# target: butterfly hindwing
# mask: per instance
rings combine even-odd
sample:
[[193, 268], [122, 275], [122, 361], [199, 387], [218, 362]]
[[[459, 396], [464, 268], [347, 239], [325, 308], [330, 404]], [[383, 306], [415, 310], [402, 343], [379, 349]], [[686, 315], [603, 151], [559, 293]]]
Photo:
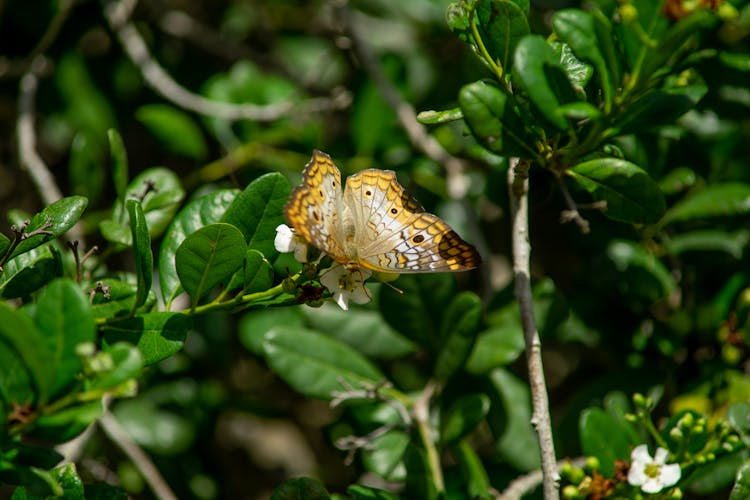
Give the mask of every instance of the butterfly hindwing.
[[394, 172], [373, 169], [369, 169], [352, 176], [347, 181], [343, 202], [351, 211], [355, 229], [355, 242], [357, 249], [359, 265], [371, 270], [385, 272], [410, 273], [442, 271], [460, 271], [477, 267], [481, 260], [474, 247], [462, 240], [449, 225], [433, 214], [427, 213], [417, 201], [407, 193], [397, 180]]
[[293, 189], [289, 200], [284, 207], [284, 214], [287, 221], [306, 241], [329, 255], [336, 260], [345, 260], [343, 246], [344, 236], [341, 222], [342, 212], [341, 187], [341, 174], [328, 154], [315, 150], [311, 159], [305, 167], [302, 174], [303, 183]]

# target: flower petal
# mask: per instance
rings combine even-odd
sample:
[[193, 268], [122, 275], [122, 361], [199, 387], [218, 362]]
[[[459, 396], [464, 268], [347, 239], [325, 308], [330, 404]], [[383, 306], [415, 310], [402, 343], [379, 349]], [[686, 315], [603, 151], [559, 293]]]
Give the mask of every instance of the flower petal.
[[640, 462], [644, 464], [653, 462], [648, 450], [647, 444], [641, 444], [633, 449], [631, 453], [631, 462]]
[[650, 478], [641, 486], [641, 490], [645, 493], [654, 494], [652, 493], [657, 493], [663, 489], [664, 487], [660, 481], [656, 478]]
[[628, 483], [634, 486], [640, 486], [647, 482], [649, 478], [645, 473], [645, 463], [641, 462], [633, 462], [630, 469], [628, 473]]
[[292, 231], [286, 224], [282, 224], [276, 227], [276, 235], [274, 241], [274, 246], [276, 250], [282, 253], [287, 253], [293, 250], [294, 246], [293, 236], [294, 236]]
[[666, 462], [668, 456], [668, 452], [665, 448], [658, 447], [656, 450], [654, 457], [654, 462], [660, 465], [664, 465]]
[[660, 467], [660, 473], [659, 478], [663, 487], [667, 487], [676, 484], [679, 480], [681, 476], [681, 470], [679, 464], [668, 464]]

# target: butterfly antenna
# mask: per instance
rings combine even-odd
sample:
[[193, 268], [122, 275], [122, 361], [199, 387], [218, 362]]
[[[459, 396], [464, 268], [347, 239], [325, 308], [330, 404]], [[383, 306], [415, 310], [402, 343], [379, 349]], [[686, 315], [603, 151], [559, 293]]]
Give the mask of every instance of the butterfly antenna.
[[396, 287], [390, 283], [388, 282], [381, 282], [385, 285], [389, 287], [399, 294], [402, 295], [404, 294], [404, 291]]

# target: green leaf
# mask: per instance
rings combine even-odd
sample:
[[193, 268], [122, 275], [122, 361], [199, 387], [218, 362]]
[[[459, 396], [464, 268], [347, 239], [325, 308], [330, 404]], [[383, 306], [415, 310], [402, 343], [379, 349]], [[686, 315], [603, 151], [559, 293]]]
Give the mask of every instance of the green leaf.
[[613, 158], [601, 158], [581, 163], [566, 171], [581, 187], [590, 193], [596, 201], [606, 201], [606, 207], [603, 213], [611, 219], [624, 222], [639, 223], [652, 223], [657, 221], [665, 211], [665, 200], [656, 183], [648, 174], [636, 165], [627, 161]]
[[729, 500], [742, 500], [750, 498], [750, 460], [745, 460], [737, 472], [734, 486], [729, 496]]
[[382, 373], [363, 356], [345, 344], [312, 331], [300, 328], [279, 327], [273, 329], [264, 335], [262, 346], [264, 355], [271, 369], [297, 391], [309, 397], [329, 400], [334, 392], [346, 390], [342, 382], [358, 387], [364, 384], [374, 385], [384, 379]]
[[25, 500], [30, 498], [35, 500], [52, 496], [57, 497], [62, 496], [64, 492], [63, 488], [58, 482], [51, 471], [44, 470], [34, 467], [20, 466], [10, 463], [0, 461], [0, 483], [9, 484], [24, 485], [16, 489], [10, 500]]
[[78, 284], [68, 279], [60, 279], [51, 282], [38, 301], [34, 317], [35, 323], [43, 335], [46, 346], [52, 357], [52, 368], [55, 374], [54, 383], [50, 390], [51, 397], [75, 380], [75, 375], [83, 368], [75, 349], [79, 343], [94, 342], [96, 338], [96, 327], [91, 305]]
[[274, 272], [272, 266], [260, 252], [254, 249], [248, 249], [245, 257], [244, 268], [244, 284], [243, 289], [244, 293], [252, 293], [264, 291], [270, 288], [273, 284]]
[[606, 477], [613, 477], [615, 470], [615, 459], [628, 460], [630, 455], [630, 444], [626, 436], [626, 432], [620, 427], [620, 423], [610, 414], [599, 408], [587, 408], [581, 414], [579, 422], [579, 433], [581, 441], [581, 448], [584, 455], [598, 458], [600, 465], [600, 472]]
[[6, 457], [12, 456], [15, 464], [31, 466], [46, 469], [50, 469], [54, 467], [65, 457], [53, 449], [45, 446], [40, 446], [16, 441], [16, 442], [7, 443], [4, 448], [3, 453]]
[[444, 314], [440, 332], [441, 344], [435, 363], [434, 370], [435, 379], [445, 382], [458, 370], [463, 366], [470, 354], [475, 342], [481, 321], [482, 306], [479, 298], [474, 292], [464, 291], [455, 297]]
[[70, 148], [70, 155], [68, 163], [68, 173], [72, 194], [85, 196], [92, 205], [97, 205], [105, 191], [105, 182], [106, 172], [101, 163], [101, 152], [92, 142], [86, 134], [78, 132], [73, 138]]
[[441, 441], [445, 444], [451, 444], [461, 439], [473, 431], [479, 425], [489, 412], [491, 403], [489, 397], [484, 394], [468, 394], [455, 401], [446, 414], [442, 422], [441, 437]]
[[452, 109], [438, 111], [434, 110], [430, 110], [419, 112], [417, 116], [418, 121], [423, 124], [428, 125], [442, 124], [462, 119], [463, 115], [461, 108], [454, 108]]
[[153, 256], [151, 248], [151, 242], [147, 222], [141, 204], [137, 200], [129, 199], [126, 204], [130, 219], [130, 225], [136, 260], [137, 293], [132, 312], [145, 303], [152, 285], [153, 267]]
[[68, 463], [57, 468], [53, 472], [53, 476], [58, 480], [59, 484], [63, 487], [65, 500], [85, 500], [83, 483], [77, 472], [76, 467], [74, 463]]
[[699, 191], [693, 192], [688, 195], [670, 208], [665, 215], [661, 223], [665, 225], [670, 223], [717, 217], [741, 216], [750, 213], [750, 184], [740, 183], [725, 183], [710, 185]]
[[476, 500], [488, 500], [492, 498], [491, 491], [492, 487], [487, 473], [480, 457], [471, 445], [465, 439], [453, 447], [452, 451], [460, 466], [462, 476], [466, 483], [466, 492], [469, 498]]
[[405, 432], [397, 430], [391, 430], [373, 439], [368, 447], [362, 450], [362, 462], [366, 470], [375, 474], [387, 481], [395, 482], [404, 480], [406, 472], [403, 461], [403, 456], [410, 439], [409, 435]]
[[0, 292], [4, 298], [16, 298], [25, 297], [41, 288], [55, 278], [63, 274], [61, 256], [57, 248], [51, 245], [44, 246], [35, 248], [12, 259], [7, 263], [2, 274], [0, 274]]
[[671, 170], [663, 177], [659, 181], [659, 186], [662, 192], [666, 195], [671, 195], [679, 193], [688, 189], [696, 185], [698, 177], [693, 169], [686, 167], [678, 167]]
[[317, 479], [301, 477], [287, 480], [275, 489], [269, 500], [328, 500], [331, 498], [323, 485]]
[[6, 236], [4, 234], [0, 233], [0, 257], [4, 256], [7, 252], [11, 244], [11, 240]]
[[[97, 319], [106, 319], [129, 315], [134, 307], [137, 291], [137, 285], [112, 278], [104, 278], [100, 280], [104, 286], [109, 287], [109, 298], [105, 297], [100, 293], [95, 294], [92, 303], [94, 314]], [[151, 294], [142, 309], [148, 309], [156, 297]], [[85, 288], [88, 293], [95, 288], [97, 283], [89, 282]]]
[[[611, 72], [607, 60], [616, 52], [612, 44], [613, 38], [611, 31], [611, 25], [602, 23], [597, 30], [597, 23], [593, 14], [576, 9], [564, 9], [554, 13], [552, 20], [552, 26], [559, 38], [569, 46], [577, 58], [592, 64], [602, 89], [606, 109], [611, 109], [614, 97], [616, 83], [619, 84], [618, 74]], [[606, 59], [602, 51], [606, 52], [610, 57]]]
[[24, 232], [26, 235], [43, 228], [52, 234], [39, 234], [25, 239], [19, 243], [10, 256], [12, 258], [59, 237], [76, 224], [87, 206], [88, 200], [82, 196], [71, 196], [56, 201], [32, 217]]
[[301, 308], [287, 308], [283, 314], [279, 314], [279, 309], [267, 310], [263, 309], [248, 312], [241, 319], [239, 325], [239, 341], [252, 353], [259, 356], [263, 356], [263, 341], [266, 333], [275, 328], [301, 328], [305, 326]]
[[570, 123], [557, 111], [560, 105], [578, 101], [577, 97], [554, 49], [540, 35], [527, 35], [518, 43], [514, 58], [513, 77], [527, 93], [532, 103], [547, 121], [559, 129], [565, 131], [570, 128]]
[[513, 466], [522, 471], [530, 471], [540, 468], [540, 454], [535, 432], [531, 425], [531, 398], [528, 386], [506, 370], [499, 368], [492, 371], [489, 377], [490, 386], [488, 394], [491, 399], [491, 405], [488, 417], [488, 422], [496, 438], [495, 447], [499, 456]]
[[127, 153], [120, 135], [116, 129], [108, 129], [107, 134], [112, 162], [112, 176], [116, 194], [119, 200], [124, 200], [126, 196], [126, 192], [129, 178]]
[[245, 240], [241, 232], [234, 226], [224, 223], [215, 223], [206, 226], [187, 236], [176, 252], [175, 259], [177, 273], [183, 286], [195, 304], [208, 292], [221, 283], [228, 279], [243, 265], [246, 249]]
[[135, 112], [135, 117], [148, 128], [152, 135], [169, 151], [196, 160], [202, 160], [206, 157], [208, 148], [201, 132], [200, 128], [188, 114], [172, 106], [165, 104], [150, 104], [139, 107]]
[[136, 316], [116, 323], [109, 323], [102, 327], [103, 339], [105, 346], [114, 344], [118, 342], [126, 342], [136, 345], [141, 353], [144, 365], [149, 366], [170, 357], [181, 349], [184, 344], [188, 331], [192, 325], [192, 319], [188, 316], [179, 313], [161, 312], [154, 312]]
[[479, 0], [475, 7], [475, 13], [478, 31], [482, 42], [493, 61], [500, 64], [506, 74], [511, 72], [513, 61], [513, 55], [520, 40], [530, 32], [527, 18], [523, 10], [517, 3], [507, 0]]
[[394, 359], [402, 357], [416, 350], [416, 346], [391, 328], [377, 311], [358, 308], [344, 311], [332, 303], [327, 303], [319, 308], [301, 308], [302, 313], [312, 327], [349, 345], [359, 352], [370, 358], [383, 359]]
[[683, 485], [692, 495], [698, 498], [710, 496], [729, 486], [735, 478], [739, 469], [747, 459], [746, 450], [718, 457], [715, 461], [704, 465], [693, 473]]
[[[626, 240], [613, 240], [609, 245], [607, 249], [607, 255], [614, 263], [618, 271], [631, 278], [637, 278], [634, 275], [635, 271], [640, 270], [644, 271], [654, 279], [661, 289], [661, 294], [656, 296], [668, 298], [674, 295], [678, 291], [678, 286], [672, 274], [661, 261], [643, 246]], [[650, 282], [647, 287], [652, 290], [653, 288]]]
[[423, 275], [401, 275], [398, 284], [405, 293], [401, 294], [387, 287], [380, 287], [379, 301], [382, 313], [387, 322], [398, 332], [422, 345], [428, 346], [433, 345], [438, 338], [442, 325], [440, 312], [445, 310], [455, 292], [455, 279], [447, 273], [436, 273]]
[[347, 489], [347, 493], [351, 496], [353, 500], [400, 500], [399, 496], [386, 490], [378, 489], [373, 487], [356, 484], [354, 485], [350, 485]]
[[197, 434], [196, 424], [191, 421], [186, 415], [160, 407], [152, 399], [139, 398], [119, 402], [112, 412], [114, 416], [122, 426], [127, 433], [140, 446], [162, 456], [177, 456], [187, 453]]
[[675, 255], [679, 255], [686, 252], [695, 251], [723, 251], [739, 261], [747, 249], [750, 242], [750, 231], [746, 230], [739, 230], [732, 233], [719, 230], [704, 230], [702, 231], [694, 231], [686, 233], [678, 234], [665, 241], [665, 247], [670, 254]]
[[240, 229], [249, 247], [258, 250], [271, 262], [278, 254], [274, 247], [274, 242], [277, 226], [284, 223], [282, 210], [289, 197], [291, 189], [289, 184], [285, 177], [279, 173], [269, 173], [260, 177], [247, 186], [243, 192], [238, 195], [222, 217], [222, 222], [231, 224]]
[[212, 192], [190, 202], [175, 217], [164, 236], [159, 255], [159, 278], [163, 301], [168, 304], [174, 299], [181, 290], [181, 286], [175, 264], [175, 254], [177, 249], [187, 236], [208, 224], [218, 222], [237, 195], [240, 191], [233, 189], [226, 189]]
[[474, 374], [485, 373], [495, 368], [507, 365], [516, 360], [524, 350], [525, 345], [522, 331], [518, 323], [491, 327], [479, 334], [466, 364], [466, 370]]
[[[555, 51], [566, 74], [571, 83], [578, 92], [582, 92], [588, 83], [594, 71], [591, 66], [577, 58], [568, 44], [561, 42], [557, 42], [553, 40], [549, 42]], [[598, 111], [598, 108], [590, 104], [581, 102], [581, 104], [587, 104]], [[573, 103], [567, 105], [571, 106]]]
[[533, 137], [525, 130], [524, 125], [511, 99], [498, 88], [481, 81], [463, 86], [459, 93], [459, 101], [466, 122], [477, 141], [490, 151], [510, 155], [528, 157], [534, 154], [533, 143]]
[[109, 355], [112, 361], [112, 367], [108, 370], [102, 373], [98, 373], [96, 378], [91, 382], [91, 389], [103, 391], [113, 389], [122, 384], [140, 375], [143, 367], [143, 360], [139, 350], [134, 346], [128, 343], [120, 342], [109, 346], [104, 350], [105, 354]]
[[37, 419], [32, 435], [37, 438], [42, 439], [51, 443], [62, 443], [74, 438], [84, 432], [94, 421], [100, 417], [103, 412], [103, 406], [101, 400], [97, 400], [89, 402], [67, 407], [56, 412], [43, 414]]
[[441, 498], [436, 489], [436, 486], [425, 450], [410, 442], [404, 454], [404, 462], [407, 470], [404, 497], [409, 498], [428, 500], [437, 500]]
[[466, 2], [459, 2], [451, 2], [448, 6], [446, 14], [446, 19], [449, 29], [462, 41], [473, 45], [473, 36], [470, 24], [470, 12]]
[[[16, 402], [20, 404], [27, 402], [31, 403], [31, 397], [36, 394], [36, 404], [44, 404], [50, 394], [50, 390], [54, 384], [56, 375], [52, 354], [49, 349], [41, 349], [40, 345], [47, 343], [43, 333], [38, 330], [32, 320], [24, 313], [13, 309], [4, 302], [0, 302], [0, 391], [11, 402]], [[29, 382], [34, 389], [34, 393], [29, 392], [30, 387], [24, 385]], [[17, 373], [13, 371], [20, 368], [23, 373]]]
[[694, 85], [692, 86], [680, 87], [664, 90], [657, 90], [647, 93], [643, 98], [639, 99], [629, 106], [617, 118], [613, 126], [618, 128], [620, 134], [625, 134], [648, 131], [664, 125], [671, 125], [682, 115], [693, 108], [708, 90], [706, 85]]
[[727, 419], [732, 426], [738, 433], [746, 435], [750, 434], [750, 404], [743, 401], [741, 402], [737, 402], [731, 405], [727, 410]]
[[697, 428], [693, 428], [691, 432], [679, 439], [673, 439], [670, 434], [672, 430], [679, 427], [679, 423], [682, 418], [689, 414], [694, 422], [705, 417], [696, 411], [692, 410], [683, 410], [672, 415], [662, 429], [660, 433], [670, 450], [685, 449], [688, 453], [695, 454], [704, 448], [709, 439], [709, 431], [704, 427], [702, 432], [696, 432]]

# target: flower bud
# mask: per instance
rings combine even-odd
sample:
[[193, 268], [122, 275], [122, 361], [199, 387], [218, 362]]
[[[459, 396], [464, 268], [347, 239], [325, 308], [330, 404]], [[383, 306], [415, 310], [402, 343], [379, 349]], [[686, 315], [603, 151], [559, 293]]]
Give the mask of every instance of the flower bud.
[[600, 462], [598, 458], [593, 456], [588, 456], [590, 457], [586, 457], [585, 466], [586, 469], [590, 471], [594, 471], [598, 470], [600, 466]]
[[572, 500], [582, 497], [581, 496], [576, 486], [570, 485], [566, 485], [562, 490], [562, 498]]

